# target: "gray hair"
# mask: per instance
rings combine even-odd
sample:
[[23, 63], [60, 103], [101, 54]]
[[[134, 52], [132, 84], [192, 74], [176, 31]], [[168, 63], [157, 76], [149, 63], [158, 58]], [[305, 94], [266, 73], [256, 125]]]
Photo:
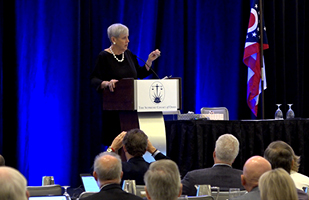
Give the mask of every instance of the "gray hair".
[[215, 153], [216, 151], [216, 157], [221, 161], [228, 163], [233, 163], [233, 162], [237, 156], [239, 151], [239, 142], [236, 137], [230, 134], [224, 134], [219, 137], [216, 142]]
[[163, 160], [156, 161], [152, 163], [151, 164], [147, 172], [146, 172], [144, 176], [144, 180], [148, 194], [154, 200], [159, 200], [163, 199], [172, 200], [176, 200], [180, 192], [181, 184], [180, 176], [178, 167], [174, 161], [170, 160], [162, 159]]
[[107, 32], [108, 37], [110, 41], [111, 42], [112, 42], [111, 39], [113, 37], [118, 38], [121, 34], [125, 34], [127, 35], [129, 34], [129, 30], [125, 25], [118, 23], [114, 24], [113, 24], [108, 27]]
[[[112, 152], [103, 152], [96, 156], [94, 163], [94, 170], [97, 174], [100, 181], [110, 180], [119, 179], [119, 182], [121, 179], [122, 165], [121, 161], [120, 156]], [[111, 156], [117, 159], [116, 160], [116, 161], [106, 163], [100, 159], [106, 156]]]
[[293, 200], [297, 200], [298, 198], [296, 187], [293, 180], [290, 176], [284, 169], [280, 168], [276, 168], [276, 169], [266, 172], [260, 177], [258, 187], [259, 185], [261, 200], [268, 200], [266, 199], [279, 200], [286, 199]]
[[23, 175], [20, 172], [13, 168], [4, 166], [0, 166], [0, 199], [7, 200], [26, 200], [28, 199], [26, 194], [27, 188], [27, 181]]

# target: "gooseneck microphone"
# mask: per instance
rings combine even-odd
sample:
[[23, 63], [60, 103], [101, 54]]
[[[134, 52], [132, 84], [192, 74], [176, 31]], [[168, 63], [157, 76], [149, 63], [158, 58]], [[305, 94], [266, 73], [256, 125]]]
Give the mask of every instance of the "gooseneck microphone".
[[160, 79], [156, 72], [151, 68], [153, 67], [151, 67], [141, 58], [137, 56], [136, 55], [137, 58], [144, 62], [147, 67], [149, 67], [149, 68], [156, 77], [158, 79]]

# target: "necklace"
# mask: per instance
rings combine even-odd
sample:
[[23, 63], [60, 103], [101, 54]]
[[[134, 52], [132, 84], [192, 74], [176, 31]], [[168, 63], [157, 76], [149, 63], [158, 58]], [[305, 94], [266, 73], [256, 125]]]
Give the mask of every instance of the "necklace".
[[122, 54], [122, 59], [120, 60], [118, 59], [112, 50], [111, 46], [110, 48], [109, 48], [115, 59], [119, 62], [123, 62], [124, 60], [124, 51]]

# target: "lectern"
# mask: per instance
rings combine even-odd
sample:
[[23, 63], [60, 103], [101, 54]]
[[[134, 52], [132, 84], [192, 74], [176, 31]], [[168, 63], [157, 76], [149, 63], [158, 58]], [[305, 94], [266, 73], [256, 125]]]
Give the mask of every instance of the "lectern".
[[[123, 79], [116, 83], [116, 87], [113, 93], [106, 89], [103, 92], [103, 110], [114, 110], [119, 111], [120, 122], [122, 131], [126, 131], [135, 128], [139, 128], [145, 132], [154, 146], [164, 153], [166, 153], [166, 138], [164, 120], [162, 112], [165, 111], [175, 111], [181, 109], [181, 78], [163, 79], [140, 80], [128, 79]], [[146, 160], [152, 159], [147, 153], [145, 157]]]

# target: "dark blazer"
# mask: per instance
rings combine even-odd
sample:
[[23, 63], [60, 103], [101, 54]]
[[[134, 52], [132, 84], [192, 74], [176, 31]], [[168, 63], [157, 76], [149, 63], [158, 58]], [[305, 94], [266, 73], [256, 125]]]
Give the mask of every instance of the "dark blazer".
[[[134, 157], [132, 158], [126, 162], [122, 162], [122, 165], [123, 175], [121, 184], [122, 186], [123, 180], [134, 180], [136, 181], [136, 185], [144, 185], [144, 181], [143, 179], [144, 175], [148, 169], [150, 164], [151, 163], [146, 162], [143, 157]], [[155, 160], [166, 159], [167, 157], [163, 154], [160, 151], [155, 157], [154, 156]]]
[[243, 185], [242, 187], [241, 180], [242, 170], [235, 169], [229, 166], [225, 165], [215, 165], [214, 167], [208, 168], [195, 170], [188, 172], [182, 180], [183, 188], [182, 194], [190, 196], [195, 196], [197, 191], [194, 185], [197, 185], [208, 184], [212, 186], [216, 186], [220, 187], [220, 191], [228, 190], [228, 188], [240, 188], [240, 190], [244, 190]]
[[297, 189], [298, 199], [301, 200], [308, 200], [308, 196], [307, 193], [306, 193], [303, 191], [299, 189]]
[[142, 198], [138, 196], [126, 192], [122, 190], [119, 184], [109, 184], [111, 185], [107, 185], [101, 189], [101, 191], [90, 196], [83, 198], [83, 200], [120, 200], [118, 199], [125, 200], [142, 200]]

